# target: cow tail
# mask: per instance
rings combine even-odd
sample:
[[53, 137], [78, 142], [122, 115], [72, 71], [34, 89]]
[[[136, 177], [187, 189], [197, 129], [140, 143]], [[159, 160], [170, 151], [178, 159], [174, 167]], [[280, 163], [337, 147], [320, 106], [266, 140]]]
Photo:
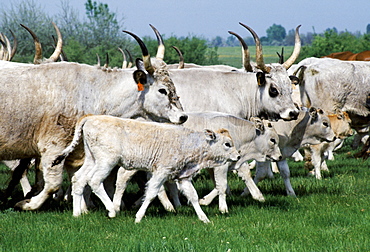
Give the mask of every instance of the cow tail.
[[53, 161], [52, 166], [54, 166], [60, 164], [76, 147], [80, 142], [83, 130], [83, 127], [88, 118], [87, 116], [83, 116], [79, 121], [76, 126], [74, 136], [72, 141], [69, 146], [66, 147], [63, 151], [61, 155], [60, 155]]

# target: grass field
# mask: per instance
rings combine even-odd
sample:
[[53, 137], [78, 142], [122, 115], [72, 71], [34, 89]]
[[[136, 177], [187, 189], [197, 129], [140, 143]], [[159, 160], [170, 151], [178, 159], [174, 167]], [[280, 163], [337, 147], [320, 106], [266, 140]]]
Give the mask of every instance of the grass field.
[[[298, 198], [287, 197], [280, 175], [275, 174], [275, 179], [262, 181], [259, 186], [266, 199], [264, 203], [239, 196], [244, 187], [243, 182], [233, 174], [228, 174], [232, 195], [228, 196], [229, 214], [220, 215], [217, 200], [209, 206], [201, 206], [211, 221], [211, 224], [204, 224], [198, 220], [192, 207], [185, 204], [175, 213], [165, 212], [157, 200], [151, 204], [144, 219], [138, 224], [133, 223], [136, 210], [130, 209], [122, 212], [114, 219], [108, 219], [102, 206], [97, 200], [97, 208], [78, 218], [72, 217], [72, 207], [70, 203], [57, 203], [52, 200], [47, 201], [40, 210], [33, 212], [17, 212], [12, 209], [13, 204], [20, 198], [20, 187], [16, 189], [12, 198], [8, 203], [0, 205], [0, 251], [201, 251], [353, 251], [370, 251], [370, 160], [365, 161], [351, 157], [354, 152], [349, 146], [351, 139], [347, 139], [345, 146], [336, 153], [334, 161], [328, 161], [329, 173], [324, 173], [324, 179], [319, 181], [306, 175], [302, 162], [290, 162], [292, 184]], [[203, 196], [213, 187], [206, 173], [202, 173], [193, 181], [199, 195]], [[124, 198], [128, 205], [138, 197], [136, 193], [138, 189], [135, 184], [131, 184]], [[4, 189], [9, 176], [7, 168], [1, 166], [0, 189]], [[64, 187], [68, 186], [66, 181]]]
[[[242, 67], [242, 52], [241, 47], [219, 47], [218, 50], [219, 60], [221, 64], [231, 65], [231, 66], [239, 68]], [[263, 51], [264, 63], [278, 63], [278, 56], [276, 52], [279, 52], [280, 55], [282, 47], [278, 46], [264, 46]], [[285, 60], [289, 58], [294, 48], [293, 46], [284, 46], [284, 58]], [[251, 61], [255, 61], [255, 46], [249, 46]]]

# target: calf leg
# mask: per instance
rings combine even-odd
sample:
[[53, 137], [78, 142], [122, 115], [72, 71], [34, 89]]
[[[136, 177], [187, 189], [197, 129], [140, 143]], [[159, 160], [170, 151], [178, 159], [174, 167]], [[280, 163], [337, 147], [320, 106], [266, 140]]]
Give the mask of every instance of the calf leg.
[[286, 189], [287, 195], [291, 196], [296, 197], [296, 195], [292, 187], [290, 180], [290, 172], [288, 164], [286, 158], [285, 160], [279, 161], [277, 162], [280, 173], [282, 178], [283, 178]]
[[122, 167], [121, 166], [118, 170], [117, 174], [116, 187], [115, 192], [113, 198], [113, 203], [115, 211], [118, 213], [124, 206], [122, 199], [123, 194], [127, 186], [129, 181], [132, 177], [137, 171], [138, 170], [127, 170]]
[[263, 195], [253, 180], [251, 174], [249, 166], [247, 163], [243, 163], [238, 170], [238, 176], [242, 178], [246, 185], [246, 187], [243, 192], [241, 196], [245, 196], [249, 194], [250, 193], [253, 198], [253, 199], [257, 200], [261, 202], [264, 202], [265, 200]]
[[179, 184], [180, 191], [185, 195], [188, 200], [189, 200], [197, 214], [198, 218], [203, 222], [205, 223], [209, 223], [210, 222], [206, 215], [202, 210], [199, 204], [199, 199], [197, 193], [190, 180], [191, 179], [183, 179], [181, 180], [180, 180], [178, 184]]
[[209, 205], [212, 201], [218, 194], [219, 198], [219, 211], [222, 213], [227, 213], [228, 209], [226, 201], [227, 181], [227, 174], [229, 166], [230, 165], [227, 164], [213, 168], [213, 174], [214, 178], [213, 178], [215, 185], [215, 189], [213, 189], [210, 193], [199, 200], [199, 204], [202, 205]]
[[144, 200], [141, 206], [136, 214], [135, 223], [139, 223], [145, 215], [146, 210], [153, 199], [157, 196], [161, 186], [162, 186], [167, 179], [168, 177], [168, 173], [167, 171], [163, 171], [159, 172], [158, 168], [152, 175], [147, 184], [147, 188], [146, 188], [144, 196]]

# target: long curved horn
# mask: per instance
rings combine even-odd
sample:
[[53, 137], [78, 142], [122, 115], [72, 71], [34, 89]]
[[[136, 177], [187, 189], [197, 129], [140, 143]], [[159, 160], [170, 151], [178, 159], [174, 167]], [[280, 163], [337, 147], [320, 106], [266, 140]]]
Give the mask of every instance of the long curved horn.
[[5, 60], [10, 61], [11, 52], [12, 50], [10, 42], [7, 36], [5, 35], [4, 34], [4, 38], [7, 45], [7, 56]]
[[180, 60], [179, 58], [179, 62], [178, 69], [184, 69], [184, 60], [182, 52], [175, 46], [172, 46], [172, 48], [174, 48], [179, 56]]
[[295, 35], [295, 44], [293, 52], [291, 56], [283, 63], [283, 67], [286, 69], [288, 69], [291, 67], [298, 57], [300, 52], [301, 46], [301, 42], [299, 34], [299, 29], [301, 26], [302, 25], [298, 25], [296, 28]]
[[124, 52], [121, 48], [118, 48], [118, 49], [122, 54], [123, 58], [122, 69], [128, 68], [127, 67], [127, 61], [126, 56]]
[[106, 55], [106, 60], [104, 66], [102, 67], [107, 68], [109, 67], [109, 56], [107, 52]]
[[147, 48], [142, 40], [136, 35], [128, 31], [124, 31], [126, 30], [122, 31], [132, 36], [138, 43], [142, 51], [142, 55], [145, 68], [148, 72], [148, 73], [152, 75], [154, 73], [154, 69], [152, 65], [150, 60], [150, 56], [148, 52]]
[[262, 44], [261, 46], [260, 40], [258, 36], [253, 29], [246, 25], [240, 22], [238, 23], [250, 31], [255, 41], [256, 47], [256, 61], [258, 68], [262, 70], [264, 72], [269, 73], [271, 70], [271, 68], [266, 66], [264, 62], [263, 55]]
[[3, 35], [4, 34], [0, 33], [0, 41], [1, 45], [2, 45], [0, 49], [1, 49], [0, 52], [0, 59], [2, 60], [6, 60], [7, 58], [7, 54], [6, 56], [7, 50], [7, 46], [5, 42], [2, 40], [4, 40]]
[[100, 57], [98, 53], [96, 53], [97, 58], [97, 62], [96, 66], [100, 67], [101, 65]]
[[126, 48], [125, 50], [129, 56], [129, 62], [127, 68], [131, 68], [133, 64], [133, 59], [131, 54]]
[[242, 46], [242, 55], [243, 65], [244, 69], [248, 72], [253, 72], [253, 69], [250, 63], [250, 53], [247, 45], [243, 39], [237, 34], [231, 31], [228, 31], [229, 33], [237, 37]]
[[30, 33], [33, 38], [35, 46], [35, 54], [33, 63], [36, 64], [40, 64], [42, 61], [42, 50], [41, 43], [40, 43], [38, 38], [35, 33], [26, 26], [22, 24], [19, 24], [24, 28]]
[[13, 46], [11, 52], [10, 58], [9, 60], [10, 62], [13, 58], [17, 50], [18, 44], [18, 42], [15, 35], [11, 29], [9, 29], [9, 30], [13, 37]]
[[156, 58], [162, 60], [164, 59], [165, 47], [163, 41], [163, 39], [161, 35], [157, 29], [152, 25], [150, 23], [150, 27], [152, 28], [156, 35], [158, 43], [158, 47], [157, 51]]
[[57, 43], [56, 47], [53, 53], [48, 60], [51, 61], [55, 62], [58, 60], [60, 53], [61, 55], [62, 50], [62, 46], [63, 42], [61, 33], [60, 33], [59, 29], [53, 21], [52, 23], [56, 31], [58, 40]]
[[[61, 53], [59, 57], [61, 61], [68, 61], [68, 59], [63, 49], [62, 48]], [[52, 43], [52, 45], [54, 49], [55, 50], [57, 43], [57, 41], [54, 35], [52, 35], [52, 36], [54, 43], [53, 45]]]
[[281, 54], [278, 52], [276, 52], [278, 56], [279, 60], [279, 64], [283, 64], [284, 62], [284, 47], [282, 47]]

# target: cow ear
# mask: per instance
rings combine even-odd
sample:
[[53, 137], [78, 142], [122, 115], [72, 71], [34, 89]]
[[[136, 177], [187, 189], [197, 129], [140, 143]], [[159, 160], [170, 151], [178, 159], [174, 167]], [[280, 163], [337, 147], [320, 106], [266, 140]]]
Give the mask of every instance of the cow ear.
[[135, 60], [135, 64], [138, 70], [140, 70], [145, 71], [145, 67], [142, 59], [138, 58]]
[[135, 72], [134, 70], [133, 76], [138, 88], [138, 91], [143, 91], [145, 89], [144, 86], [147, 82], [147, 77], [145, 72], [141, 70], [136, 70]]
[[260, 86], [264, 86], [266, 83], [265, 73], [261, 72], [259, 72], [256, 74], [258, 85]]
[[207, 129], [205, 129], [204, 132], [207, 140], [212, 141], [214, 141], [216, 138], [216, 133], [211, 130]]
[[293, 75], [289, 76], [290, 79], [292, 84], [296, 85], [300, 83], [300, 82], [299, 78]]

